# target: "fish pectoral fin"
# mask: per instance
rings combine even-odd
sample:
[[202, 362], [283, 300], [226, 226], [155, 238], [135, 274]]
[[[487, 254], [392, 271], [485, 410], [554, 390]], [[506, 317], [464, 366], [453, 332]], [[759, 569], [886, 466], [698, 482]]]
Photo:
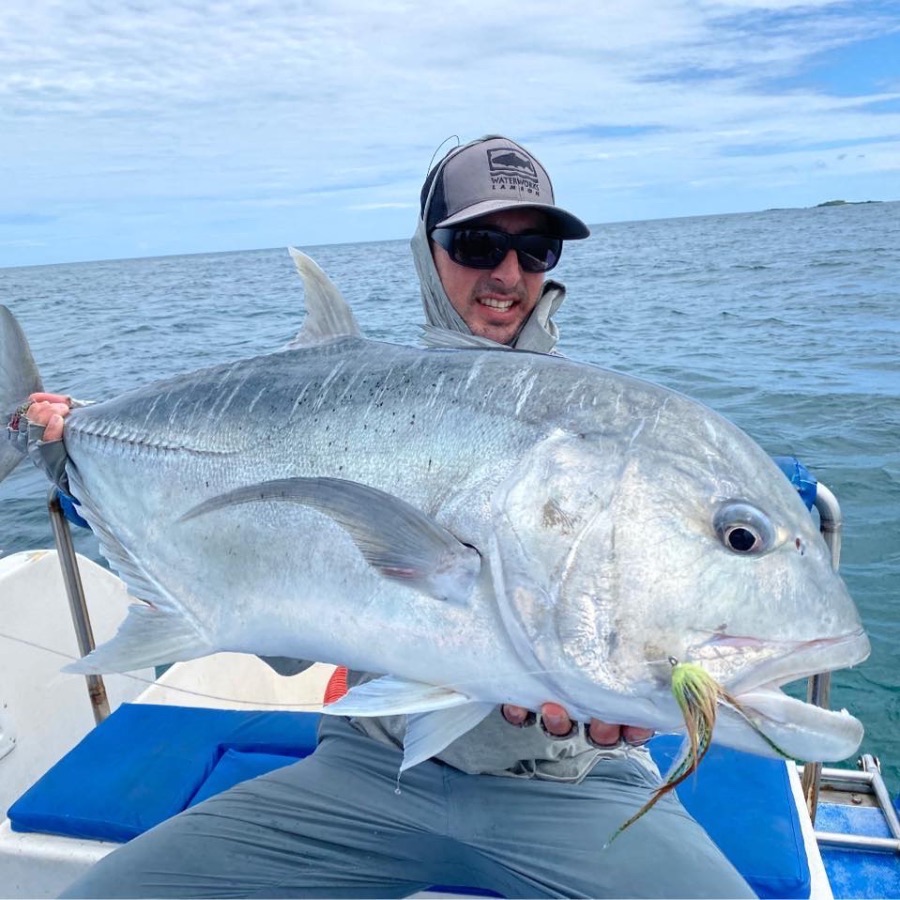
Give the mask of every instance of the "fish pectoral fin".
[[134, 603], [129, 608], [127, 617], [114, 637], [84, 657], [65, 666], [62, 671], [73, 674], [97, 674], [113, 672], [125, 672], [199, 657], [215, 651], [200, 636], [189, 620], [173, 611], [161, 610], [144, 603]]
[[481, 567], [481, 556], [477, 550], [463, 543], [432, 518], [396, 496], [358, 482], [328, 477], [305, 478], [300, 477], [269, 481], [237, 489], [201, 503], [181, 517], [186, 520], [220, 509], [251, 502], [288, 501], [308, 506], [329, 516], [347, 532], [368, 563], [384, 577], [425, 593], [438, 599], [462, 604], [467, 601]]
[[398, 715], [410, 715], [455, 707], [473, 702], [468, 696], [449, 688], [386, 675], [354, 687], [338, 700], [323, 707], [323, 712], [335, 715], [368, 717]]
[[438, 754], [458, 738], [479, 724], [495, 707], [493, 703], [472, 701], [464, 704], [441, 710], [409, 716], [404, 741], [404, 757], [400, 768], [401, 772], [414, 766]]

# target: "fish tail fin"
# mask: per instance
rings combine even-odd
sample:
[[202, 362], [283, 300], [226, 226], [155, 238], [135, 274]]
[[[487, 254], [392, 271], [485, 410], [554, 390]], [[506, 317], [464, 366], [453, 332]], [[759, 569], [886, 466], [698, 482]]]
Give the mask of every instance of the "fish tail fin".
[[0, 434], [0, 482], [19, 464], [25, 454], [25, 441], [17, 439], [20, 433], [12, 427], [17, 415], [16, 410], [30, 394], [42, 390], [42, 382], [24, 333], [14, 316], [7, 307], [0, 305], [0, 428], [5, 426], [6, 434]]
[[191, 659], [211, 653], [214, 649], [200, 637], [190, 621], [169, 611], [161, 610], [144, 602], [130, 605], [127, 617], [114, 637], [84, 657], [63, 667], [62, 671], [71, 674], [100, 674], [114, 672], [126, 672]]

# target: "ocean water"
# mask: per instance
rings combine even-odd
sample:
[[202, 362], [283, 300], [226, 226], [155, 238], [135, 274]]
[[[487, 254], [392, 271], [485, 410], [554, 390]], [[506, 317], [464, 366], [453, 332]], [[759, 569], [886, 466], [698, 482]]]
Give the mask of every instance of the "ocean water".
[[[565, 355], [642, 376], [692, 395], [735, 421], [772, 454], [795, 454], [837, 495], [845, 518], [841, 570], [869, 632], [873, 650], [866, 664], [834, 676], [832, 706], [848, 708], [867, 725], [863, 751], [879, 756], [892, 795], [900, 789], [900, 202], [598, 225], [589, 240], [568, 245], [554, 276], [565, 282], [570, 293], [558, 316]], [[47, 388], [99, 400], [160, 377], [279, 348], [298, 331], [303, 319], [302, 289], [285, 248], [230, 253], [0, 269], [0, 300], [13, 310], [28, 335]], [[417, 282], [406, 241], [306, 248], [344, 292], [369, 337], [417, 343], [421, 316]], [[0, 554], [52, 545], [44, 504], [46, 484], [33, 468], [21, 465], [0, 487]], [[79, 531], [75, 544], [81, 553], [100, 559], [93, 535]]]

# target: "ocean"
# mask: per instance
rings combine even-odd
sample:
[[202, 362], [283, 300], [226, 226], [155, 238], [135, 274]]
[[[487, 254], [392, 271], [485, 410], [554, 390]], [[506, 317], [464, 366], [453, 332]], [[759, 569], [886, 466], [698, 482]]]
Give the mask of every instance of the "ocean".
[[[844, 520], [841, 572], [858, 606], [872, 642], [872, 656], [861, 667], [834, 675], [831, 706], [847, 708], [867, 725], [863, 751], [879, 757], [892, 795], [900, 790], [900, 258], [900, 203], [890, 202], [599, 225], [587, 241], [569, 243], [553, 276], [567, 284], [568, 297], [557, 317], [562, 337], [559, 349], [568, 356], [648, 378], [698, 398], [740, 425], [770, 453], [797, 455], [839, 498]], [[0, 269], [0, 301], [12, 309], [28, 335], [47, 388], [98, 400], [167, 375], [280, 348], [299, 330], [303, 317], [302, 287], [285, 248], [236, 252]], [[417, 282], [407, 241], [304, 247], [343, 291], [369, 337], [416, 344], [422, 315]], [[34, 468], [22, 465], [0, 487], [0, 555], [53, 544], [45, 507], [46, 484]], [[100, 560], [94, 536], [80, 529], [75, 542], [79, 552]]]

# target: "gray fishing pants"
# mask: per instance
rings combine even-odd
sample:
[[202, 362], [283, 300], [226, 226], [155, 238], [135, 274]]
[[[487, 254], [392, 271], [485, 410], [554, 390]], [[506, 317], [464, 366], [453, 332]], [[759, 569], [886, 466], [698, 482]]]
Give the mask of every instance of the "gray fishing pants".
[[646, 799], [657, 782], [640, 762], [628, 759], [602, 760], [581, 784], [491, 776], [473, 776], [429, 760], [398, 776], [401, 753], [357, 732], [343, 719], [329, 719], [323, 724], [320, 743], [312, 756], [219, 794], [165, 822], [108, 855], [66, 890], [65, 897], [402, 897], [437, 884], [486, 889], [511, 897], [753, 897], [747, 884], [671, 794], [605, 849], [606, 840]]

